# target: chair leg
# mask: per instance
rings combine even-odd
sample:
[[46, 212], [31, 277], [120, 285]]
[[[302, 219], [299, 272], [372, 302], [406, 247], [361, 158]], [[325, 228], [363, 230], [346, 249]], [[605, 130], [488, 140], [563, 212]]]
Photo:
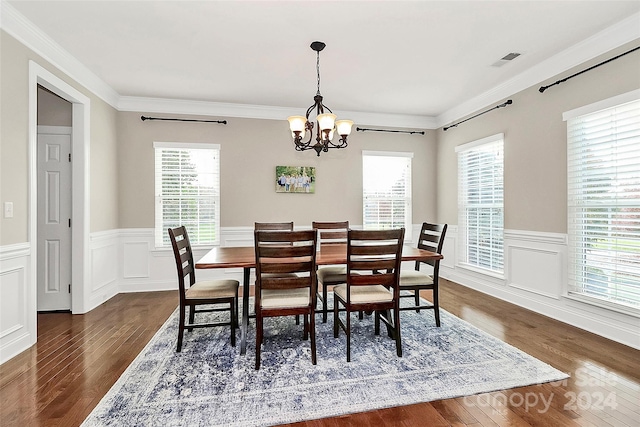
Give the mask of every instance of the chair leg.
[[185, 306], [181, 304], [180, 306], [179, 323], [179, 328], [177, 346], [177, 352], [181, 352], [184, 331], [185, 313]]
[[[419, 291], [418, 289], [414, 289], [414, 293], [415, 303], [416, 307], [417, 307], [420, 305], [420, 298]], [[421, 309], [417, 308], [416, 309], [417, 314], [418, 312], [419, 314], [420, 310]]]
[[317, 364], [316, 347], [315, 324], [315, 319], [314, 310], [312, 307], [312, 311], [309, 317], [310, 317], [310, 331], [312, 364], [315, 365]]
[[398, 306], [397, 305], [394, 309], [394, 324], [396, 345], [397, 355], [398, 357], [402, 357], [401, 331], [400, 328], [400, 318]]
[[351, 324], [351, 318], [350, 314], [352, 314], [347, 310], [346, 326], [347, 346], [347, 362], [350, 362], [350, 342], [351, 332], [350, 328]]
[[[189, 308], [189, 324], [193, 324], [194, 323], [195, 315], [195, 305], [190, 305]], [[190, 332], [194, 331], [193, 330], [192, 326], [191, 328], [188, 328], [189, 333]]]
[[338, 303], [339, 305], [338, 300], [334, 294], [334, 309], [333, 307], [334, 313], [334, 338], [338, 338], [339, 330], [339, 326]]
[[363, 310], [359, 311], [359, 320], [363, 320], [364, 316], [364, 312], [362, 311]]
[[374, 333], [375, 335], [379, 335], [380, 333], [380, 313], [377, 309], [374, 314]]
[[[323, 304], [323, 323], [327, 323], [328, 311], [327, 295], [328, 291], [327, 286], [323, 281], [322, 285], [323, 289], [323, 298], [322, 296]], [[335, 303], [335, 297], [334, 299], [334, 305]]]
[[309, 331], [309, 326], [308, 315], [304, 313], [303, 318], [304, 322], [303, 327], [303, 340], [307, 340], [308, 339]]
[[439, 308], [438, 291], [438, 287], [434, 285], [433, 292], [433, 297], [434, 313], [437, 327], [440, 327], [440, 317]]
[[255, 370], [260, 370], [260, 364], [261, 346], [263, 338], [263, 319], [257, 315], [256, 318], [256, 347], [255, 352], [256, 350]]
[[295, 317], [296, 325], [300, 325], [300, 317], [299, 315], [295, 315]]
[[[237, 321], [237, 313], [234, 307], [234, 302], [233, 300], [229, 302], [230, 306], [230, 313], [231, 319], [230, 323], [231, 339], [231, 343], [234, 348], [236, 346], [236, 342], [235, 329], [238, 322]], [[234, 300], [237, 301], [237, 298]]]
[[235, 324], [235, 328], [238, 329], [239, 327], [239, 300], [238, 295], [236, 292], [235, 303], [235, 320], [236, 318]]

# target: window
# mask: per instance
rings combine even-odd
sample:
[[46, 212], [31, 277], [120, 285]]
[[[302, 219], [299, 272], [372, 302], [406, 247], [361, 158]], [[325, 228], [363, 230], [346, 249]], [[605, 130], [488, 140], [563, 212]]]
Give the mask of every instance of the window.
[[155, 141], [155, 241], [156, 247], [166, 247], [171, 245], [166, 229], [185, 225], [192, 245], [212, 245], [219, 244], [220, 215], [219, 202], [220, 198], [219, 183], [219, 164], [220, 150], [219, 145], [213, 144], [163, 143]]
[[503, 148], [503, 133], [455, 147], [458, 157], [458, 216], [460, 248], [459, 252], [461, 265], [482, 269], [483, 271], [503, 275], [504, 265], [503, 232], [504, 227], [503, 178], [504, 163]]
[[609, 100], [566, 113], [568, 154], [568, 212], [569, 258], [568, 295], [634, 314], [640, 314], [640, 109], [639, 90]]
[[411, 164], [413, 153], [399, 152], [385, 152], [363, 151], [363, 229], [387, 229], [405, 227], [405, 241], [411, 241], [412, 220], [411, 216], [412, 210], [411, 191]]

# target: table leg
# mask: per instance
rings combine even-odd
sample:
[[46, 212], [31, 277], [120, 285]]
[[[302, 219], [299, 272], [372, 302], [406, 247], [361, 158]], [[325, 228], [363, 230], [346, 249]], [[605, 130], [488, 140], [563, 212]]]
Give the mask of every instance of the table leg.
[[244, 268], [243, 287], [243, 309], [242, 314], [241, 337], [241, 345], [240, 354], [245, 356], [246, 350], [248, 325], [249, 315], [249, 306], [250, 270], [249, 266]]

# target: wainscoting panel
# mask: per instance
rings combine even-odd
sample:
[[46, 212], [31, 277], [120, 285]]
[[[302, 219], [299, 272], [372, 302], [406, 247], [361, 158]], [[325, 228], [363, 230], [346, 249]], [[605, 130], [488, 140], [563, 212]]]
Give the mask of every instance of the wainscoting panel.
[[562, 286], [562, 257], [560, 252], [513, 245], [507, 245], [509, 262], [507, 284], [512, 287], [544, 296], [559, 299]]
[[35, 288], [29, 279], [30, 247], [28, 243], [12, 245], [0, 248], [0, 365], [35, 343], [37, 338], [36, 334], [35, 303]]
[[149, 246], [148, 242], [125, 242], [123, 245], [123, 279], [134, 278], [146, 278], [150, 276], [149, 265]]
[[91, 285], [89, 289], [89, 305], [91, 310], [119, 293], [118, 292], [118, 282], [120, 274], [120, 270], [118, 262], [118, 246], [119, 234], [116, 230], [107, 232], [93, 233], [90, 237], [91, 267]]

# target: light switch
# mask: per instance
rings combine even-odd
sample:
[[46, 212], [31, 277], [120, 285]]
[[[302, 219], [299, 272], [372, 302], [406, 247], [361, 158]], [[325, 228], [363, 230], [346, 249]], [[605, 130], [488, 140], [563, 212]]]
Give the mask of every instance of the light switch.
[[12, 218], [13, 216], [13, 202], [4, 202], [4, 217], [7, 218]]

